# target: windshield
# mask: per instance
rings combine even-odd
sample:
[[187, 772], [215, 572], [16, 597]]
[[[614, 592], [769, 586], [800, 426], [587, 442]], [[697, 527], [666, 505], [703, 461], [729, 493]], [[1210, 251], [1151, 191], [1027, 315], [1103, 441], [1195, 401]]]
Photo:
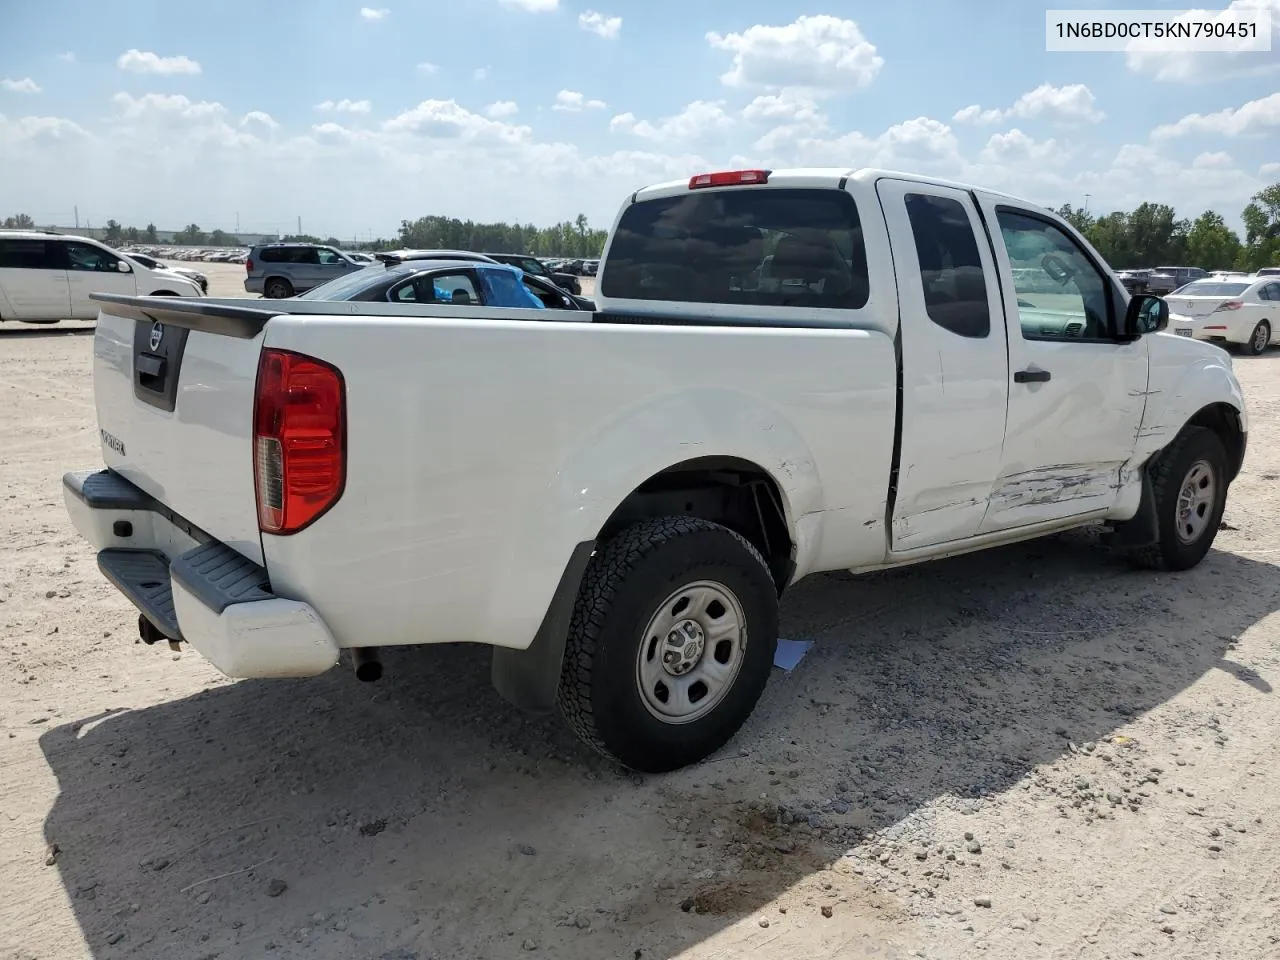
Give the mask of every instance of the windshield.
[[519, 258], [517, 264], [524, 272], [539, 276], [549, 276], [548, 272], [544, 266], [537, 260], [533, 258]]
[[1249, 288], [1250, 283], [1239, 283], [1204, 281], [1197, 281], [1181, 287], [1176, 293], [1180, 295], [1192, 296], [1229, 297], [1239, 295]]
[[387, 276], [386, 268], [380, 264], [375, 266], [369, 266], [318, 285], [296, 297], [302, 300], [337, 301], [352, 299], [360, 293], [386, 280]]

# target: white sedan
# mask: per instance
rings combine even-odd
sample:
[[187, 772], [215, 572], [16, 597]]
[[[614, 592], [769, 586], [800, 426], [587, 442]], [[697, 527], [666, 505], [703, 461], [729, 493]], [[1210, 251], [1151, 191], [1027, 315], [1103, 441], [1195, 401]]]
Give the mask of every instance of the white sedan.
[[1266, 276], [1235, 279], [1204, 279], [1187, 284], [1165, 297], [1170, 313], [1169, 332], [1197, 339], [1241, 346], [1246, 353], [1257, 355], [1265, 351], [1280, 336], [1280, 278]]

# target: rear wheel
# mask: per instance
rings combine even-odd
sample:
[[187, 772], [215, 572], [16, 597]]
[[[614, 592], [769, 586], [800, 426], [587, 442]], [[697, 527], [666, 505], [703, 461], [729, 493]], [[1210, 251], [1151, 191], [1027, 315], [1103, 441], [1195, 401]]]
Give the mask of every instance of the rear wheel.
[[1259, 321], [1251, 334], [1249, 340], [1244, 346], [1245, 352], [1251, 355], [1260, 355], [1266, 350], [1270, 343], [1271, 335], [1271, 328], [1269, 323], [1266, 319]]
[[1227, 456], [1221, 440], [1211, 430], [1201, 427], [1188, 427], [1160, 455], [1150, 471], [1159, 531], [1157, 543], [1131, 552], [1130, 557], [1137, 565], [1153, 569], [1177, 571], [1191, 568], [1198, 564], [1208, 552], [1220, 526], [1227, 495]]
[[282, 278], [272, 278], [267, 280], [264, 286], [264, 297], [271, 299], [280, 299], [290, 297], [294, 295], [294, 289], [290, 282]]
[[738, 731], [755, 706], [767, 682], [777, 640], [777, 590], [763, 557], [747, 540], [723, 526], [693, 517], [672, 517], [642, 522], [623, 531], [599, 549], [586, 570], [571, 622], [558, 697], [559, 707], [578, 736], [599, 752], [639, 771], [665, 772], [699, 761], [721, 747]]

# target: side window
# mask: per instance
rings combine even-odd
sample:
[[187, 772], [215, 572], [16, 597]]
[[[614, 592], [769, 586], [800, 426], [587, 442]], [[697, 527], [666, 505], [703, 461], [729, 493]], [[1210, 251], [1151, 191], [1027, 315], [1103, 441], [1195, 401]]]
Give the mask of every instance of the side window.
[[119, 258], [100, 248], [77, 242], [65, 242], [68, 270], [80, 271], [113, 272], [118, 270]]
[[1280, 283], [1271, 283], [1264, 287], [1262, 291], [1266, 298], [1272, 301], [1280, 302]]
[[710, 192], [694, 191], [628, 205], [611, 241], [608, 269], [602, 274], [602, 295], [619, 299], [779, 307], [853, 309], [865, 307], [869, 296], [868, 268], [857, 206], [850, 194], [829, 188], [748, 188]]
[[541, 309], [545, 307], [544, 302], [532, 293], [516, 272], [499, 268], [483, 269], [478, 271], [484, 288], [486, 303], [495, 306]]
[[320, 262], [317, 250], [311, 247], [298, 247], [293, 250], [291, 259], [296, 263], [314, 265]]
[[316, 251], [318, 258], [318, 262], [323, 265], [327, 265], [338, 264], [344, 262], [340, 255], [328, 248], [321, 248]]
[[271, 263], [278, 262], [282, 262], [286, 260], [286, 250], [281, 248], [264, 248], [260, 253], [259, 259], [263, 262], [267, 262]]
[[989, 335], [991, 325], [986, 283], [976, 238], [965, 207], [954, 198], [907, 193], [905, 202], [919, 261], [922, 287], [928, 316], [936, 324], [957, 335], [970, 338], [984, 338]]
[[52, 245], [43, 240], [11, 238], [13, 239], [0, 239], [0, 269], [62, 269], [49, 249]]
[[533, 282], [526, 278], [523, 283], [529, 291], [542, 302], [545, 307], [552, 309], [572, 308], [567, 296], [552, 290], [549, 286], [547, 286]]
[[1021, 332], [1024, 340], [1112, 340], [1117, 332], [1108, 280], [1070, 236], [1052, 222], [1005, 208], [997, 208], [997, 218], [1011, 265]]
[[477, 305], [482, 303], [469, 274], [457, 273], [419, 275], [392, 289], [390, 297], [393, 302], [410, 303], [466, 305]]

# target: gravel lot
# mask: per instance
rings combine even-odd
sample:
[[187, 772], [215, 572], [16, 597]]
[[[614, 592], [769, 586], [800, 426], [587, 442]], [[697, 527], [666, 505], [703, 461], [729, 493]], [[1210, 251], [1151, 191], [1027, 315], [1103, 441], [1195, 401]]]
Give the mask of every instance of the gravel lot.
[[[313, 960], [689, 958], [1031, 958], [1208, 957], [1250, 960], [1280, 955], [1280, 813], [1279, 619], [1280, 353], [1237, 361], [1253, 417], [1249, 454], [1214, 551], [1197, 571], [1164, 576], [1132, 571], [1076, 535], [871, 577], [813, 576], [786, 599], [783, 635], [817, 642], [793, 674], [776, 673], [751, 723], [719, 758], [671, 776], [639, 778], [583, 751], [554, 717], [525, 717], [489, 690], [485, 650], [458, 646], [391, 652], [383, 683], [362, 686], [344, 669], [309, 681], [227, 682], [197, 656], [139, 644], [132, 610], [98, 574], [90, 549], [73, 534], [62, 507], [61, 472], [98, 463], [87, 327], [0, 329], [0, 473], [4, 478], [0, 536], [0, 958], [307, 958]], [[212, 295], [239, 295], [243, 268], [208, 265]]]

